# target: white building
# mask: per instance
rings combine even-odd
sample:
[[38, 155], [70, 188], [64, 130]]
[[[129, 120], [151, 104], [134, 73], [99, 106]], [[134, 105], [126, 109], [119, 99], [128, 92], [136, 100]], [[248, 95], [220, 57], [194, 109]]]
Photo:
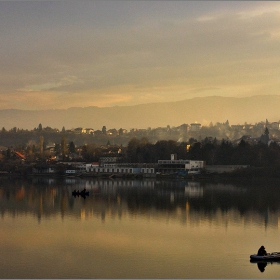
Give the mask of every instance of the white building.
[[121, 175], [124, 174], [131, 174], [135, 175], [140, 174], [155, 174], [155, 169], [153, 168], [147, 167], [143, 168], [137, 167], [127, 166], [130, 164], [125, 165], [121, 165], [115, 164], [111, 163], [113, 164], [105, 164], [101, 166], [98, 164], [87, 164], [86, 167], [86, 171], [92, 173], [117, 174]]
[[171, 174], [179, 171], [182, 172], [190, 173], [188, 174], [195, 173], [199, 173], [205, 166], [205, 161], [191, 160], [181, 160], [183, 159], [176, 160], [177, 156], [173, 153], [170, 160], [158, 160], [158, 172]]

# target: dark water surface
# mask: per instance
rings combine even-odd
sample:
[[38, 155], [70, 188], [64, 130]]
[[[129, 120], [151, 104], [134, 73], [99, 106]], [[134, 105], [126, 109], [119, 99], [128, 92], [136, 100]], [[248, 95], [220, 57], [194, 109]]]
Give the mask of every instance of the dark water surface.
[[[278, 278], [280, 274], [280, 263], [267, 263], [263, 273], [256, 263], [250, 263], [249, 255], [255, 253], [260, 246], [264, 245], [268, 251], [280, 251], [279, 213], [280, 209], [280, 187], [277, 183], [262, 186], [196, 182], [192, 181], [120, 180], [97, 180], [72, 178], [59, 180], [43, 178], [36, 178], [28, 180], [12, 180], [0, 177], [0, 206], [1, 216], [0, 239], [0, 278], [7, 278]], [[89, 191], [89, 197], [72, 197], [72, 191], [84, 188]]]

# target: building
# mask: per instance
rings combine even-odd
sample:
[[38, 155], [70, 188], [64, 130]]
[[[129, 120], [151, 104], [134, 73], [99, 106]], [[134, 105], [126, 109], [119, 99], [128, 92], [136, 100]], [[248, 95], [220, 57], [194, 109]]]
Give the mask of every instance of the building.
[[95, 163], [95, 164], [86, 165], [86, 172], [98, 175], [122, 177], [123, 176], [137, 176], [150, 177], [154, 177], [155, 175], [155, 169], [152, 167], [142, 167], [138, 165], [126, 163], [121, 164], [113, 163], [108, 163], [100, 165]]
[[199, 123], [191, 123], [190, 126], [190, 131], [195, 132], [199, 131], [201, 128], [201, 124]]
[[158, 160], [158, 164], [152, 163], [123, 163], [117, 162], [117, 158], [112, 157], [104, 158], [99, 162], [88, 163], [78, 162], [64, 163], [66, 166], [66, 174], [71, 175], [78, 174], [76, 175], [94, 176], [117, 177], [137, 177], [152, 178], [156, 176], [156, 174], [169, 175], [181, 175], [196, 174], [200, 174], [201, 170], [205, 167], [205, 161], [190, 160], [186, 160], [178, 159], [176, 154], [172, 154], [170, 160]]
[[94, 134], [94, 129], [90, 128], [82, 128], [82, 129], [81, 133], [86, 134]]
[[277, 122], [273, 122], [269, 124], [269, 128], [273, 130], [279, 130], [280, 128], [280, 124]]
[[185, 174], [191, 174], [200, 173], [203, 168], [205, 168], [205, 161], [189, 160], [185, 160], [181, 159], [177, 160], [177, 158], [176, 154], [172, 154], [170, 160], [158, 160], [157, 168], [157, 172], [161, 174], [172, 174], [176, 173]]

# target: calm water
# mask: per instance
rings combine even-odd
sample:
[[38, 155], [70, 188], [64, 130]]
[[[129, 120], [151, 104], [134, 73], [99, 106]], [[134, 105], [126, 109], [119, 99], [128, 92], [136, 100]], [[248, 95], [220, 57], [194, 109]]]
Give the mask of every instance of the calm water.
[[[264, 273], [260, 271], [257, 264], [250, 263], [249, 255], [255, 252], [263, 244], [268, 251], [280, 251], [280, 231], [279, 227], [280, 205], [280, 187], [277, 183], [264, 186], [209, 183], [202, 183], [190, 181], [166, 181], [146, 180], [142, 181], [65, 179], [60, 180], [43, 178], [38, 178], [27, 180], [11, 180], [0, 177], [0, 203], [1, 217], [0, 240], [0, 278], [278, 278], [280, 274], [280, 263], [267, 263]], [[89, 197], [72, 197], [72, 190], [84, 188], [89, 189]]]

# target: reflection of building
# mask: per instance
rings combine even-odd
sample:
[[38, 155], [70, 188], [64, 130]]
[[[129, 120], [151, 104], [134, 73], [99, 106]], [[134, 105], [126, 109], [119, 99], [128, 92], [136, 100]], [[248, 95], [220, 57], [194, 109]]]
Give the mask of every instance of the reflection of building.
[[203, 195], [203, 188], [201, 187], [199, 182], [188, 182], [188, 184], [185, 188], [185, 195], [189, 196], [190, 197], [202, 197]]
[[232, 172], [239, 169], [248, 168], [248, 165], [207, 165], [205, 168], [206, 172], [209, 173], [217, 173]]
[[32, 170], [33, 174], [54, 174], [55, 172], [55, 168], [48, 165], [36, 165], [38, 166], [34, 166]]
[[[265, 207], [256, 202], [263, 192], [262, 190], [252, 192], [248, 189], [238, 187], [233, 184], [201, 183], [196, 181], [176, 180], [113, 180], [107, 179], [101, 180], [95, 179], [65, 178], [63, 182], [57, 180], [53, 178], [41, 177], [32, 178], [32, 182], [23, 180], [0, 186], [0, 210], [2, 217], [11, 213], [15, 214], [30, 213], [39, 219], [52, 217], [67, 216], [76, 217], [80, 219], [97, 217], [103, 219], [116, 215], [120, 217], [130, 213], [136, 213], [145, 217], [164, 215], [169, 218], [176, 219], [185, 223], [216, 222], [214, 223], [227, 226], [231, 224], [254, 225], [254, 227], [279, 227], [280, 215], [279, 193], [273, 193], [271, 200], [267, 200]], [[89, 196], [85, 199], [81, 197], [72, 197], [73, 189], [80, 190], [85, 188], [89, 191]]]
[[142, 188], [154, 188], [155, 184], [155, 181], [153, 180], [102, 180], [98, 183], [101, 192], [106, 193], [106, 190], [110, 190], [114, 189], [115, 190], [118, 188], [133, 188], [137, 187]]

